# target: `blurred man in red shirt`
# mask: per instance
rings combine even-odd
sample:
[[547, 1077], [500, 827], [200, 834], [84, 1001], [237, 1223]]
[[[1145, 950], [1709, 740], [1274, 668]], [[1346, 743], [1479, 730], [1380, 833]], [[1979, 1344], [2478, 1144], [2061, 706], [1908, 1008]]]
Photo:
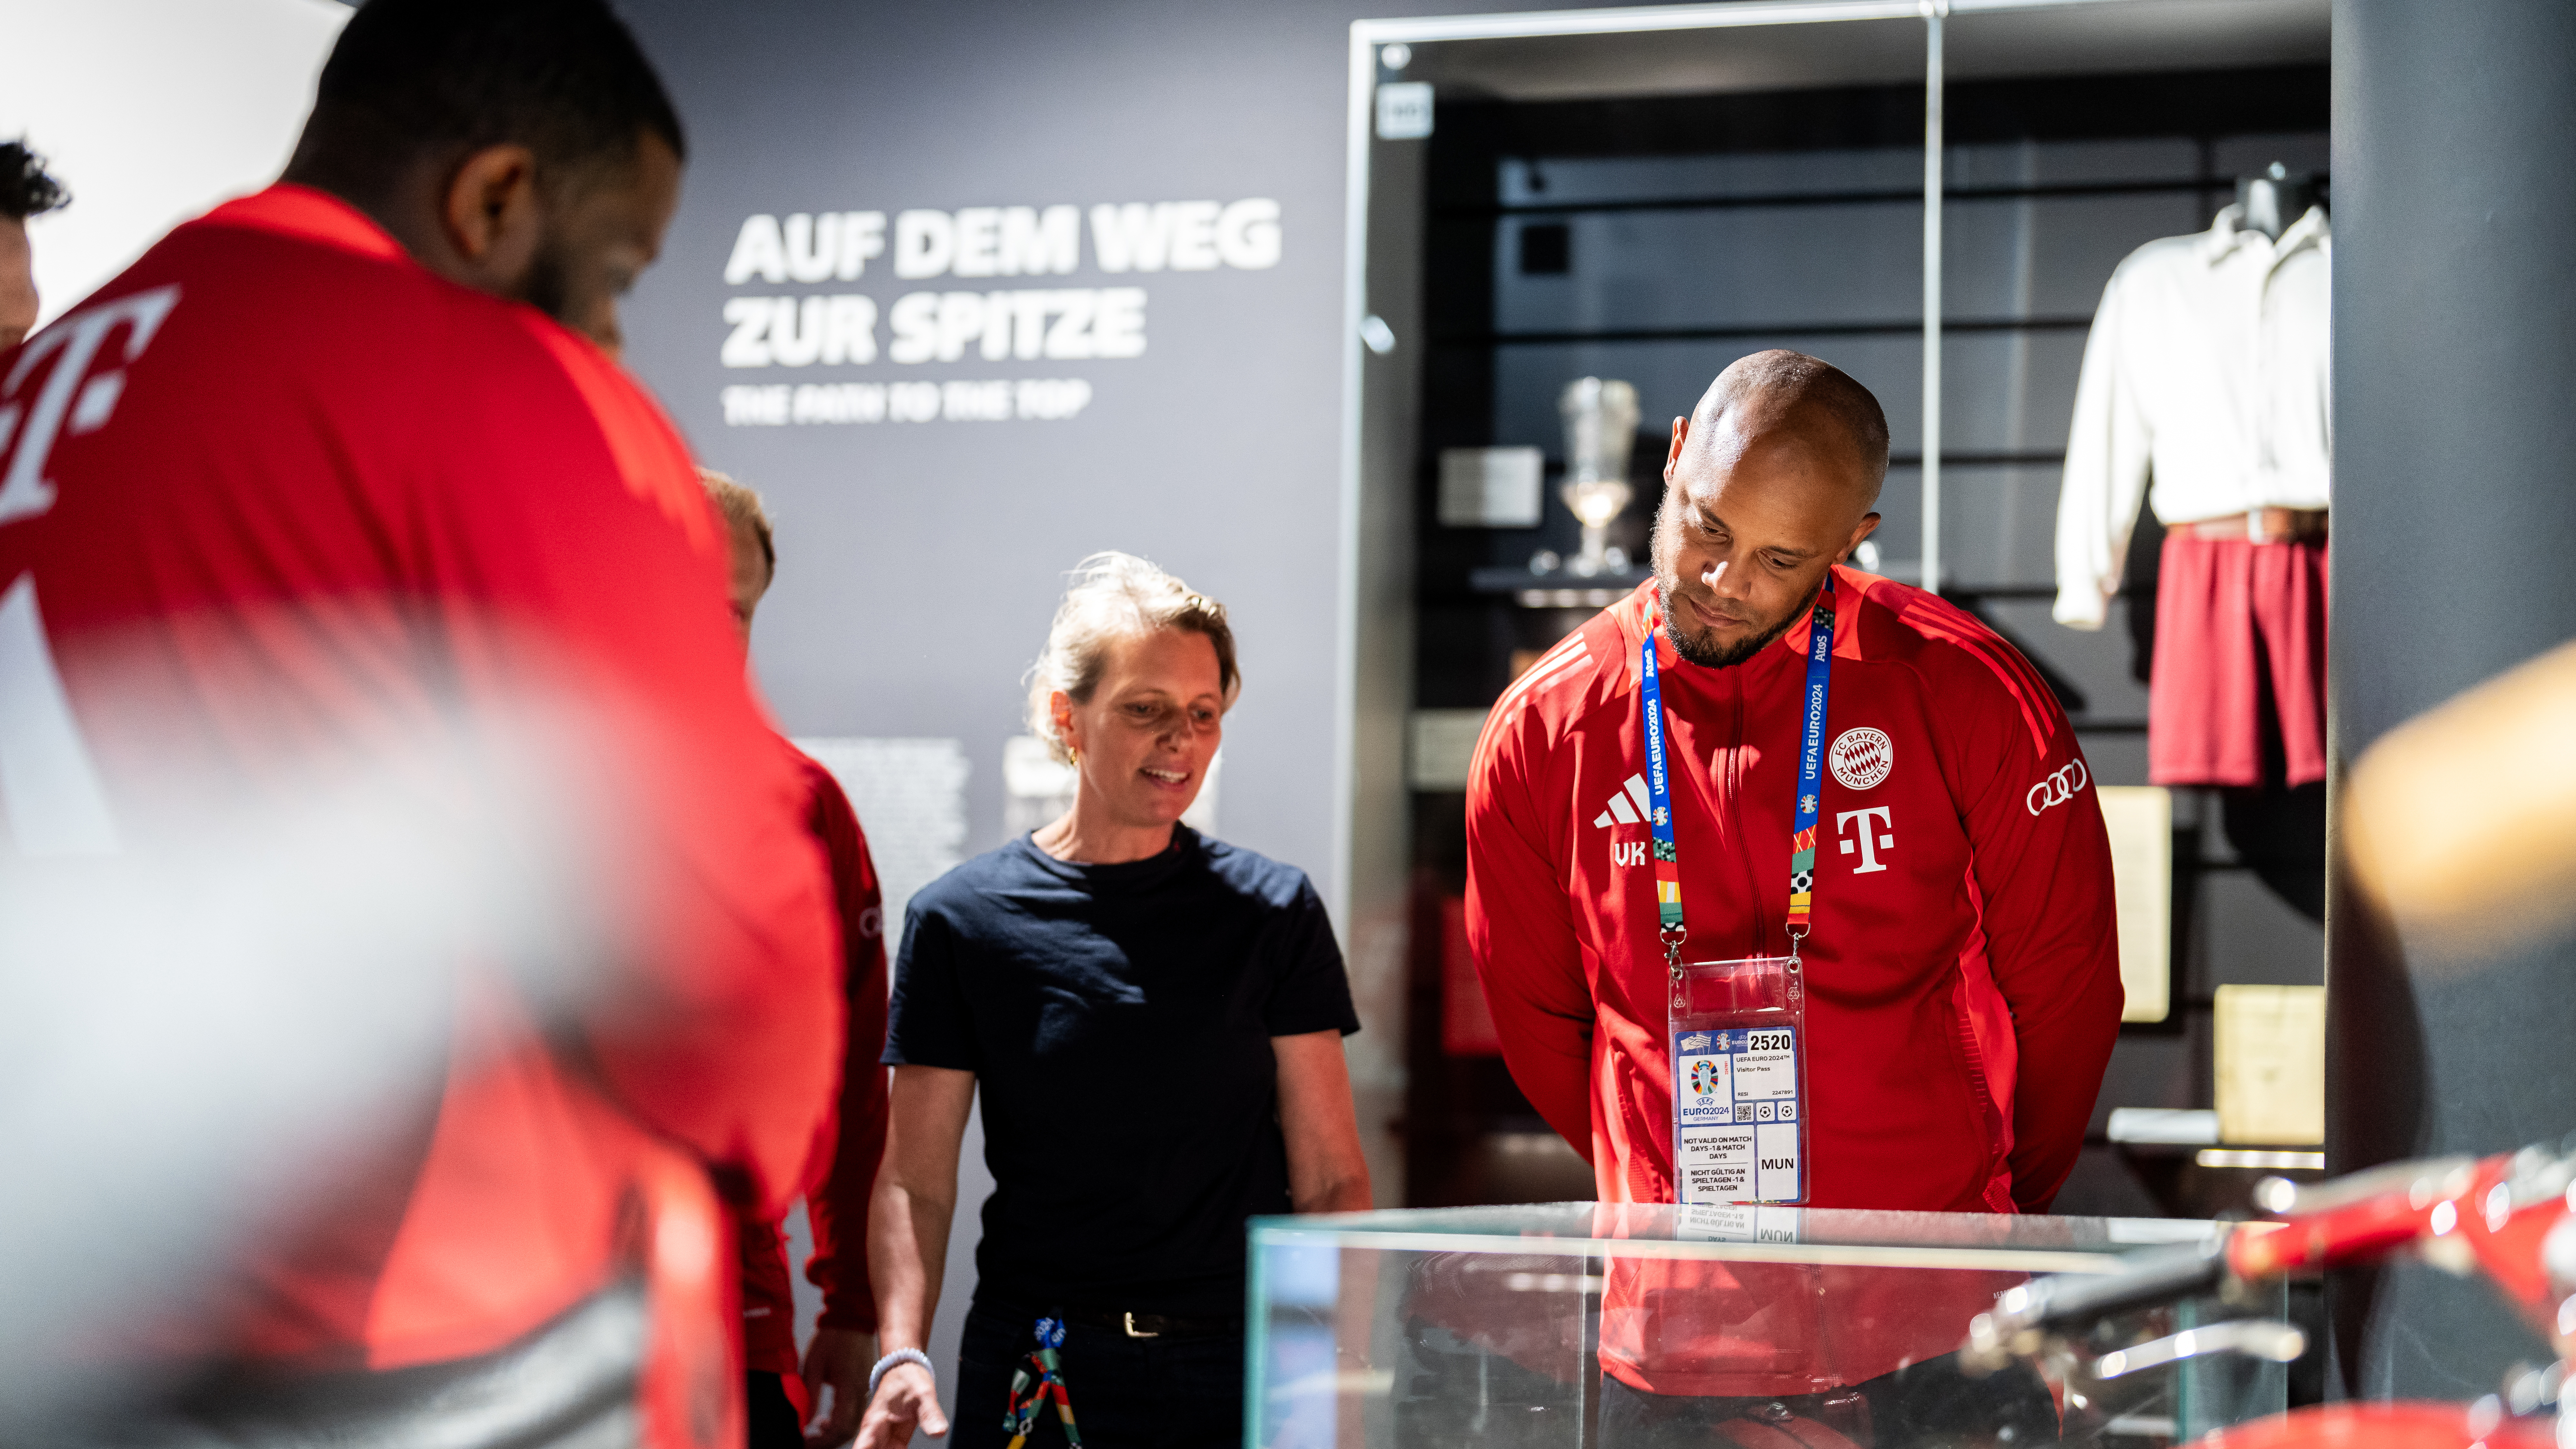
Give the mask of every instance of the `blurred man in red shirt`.
[[[184, 225], [0, 365], [0, 824], [17, 857], [88, 857], [108, 872], [181, 857], [222, 864], [232, 830], [331, 800], [333, 790], [507, 826], [467, 832], [463, 859], [506, 883], [569, 882], [524, 904], [513, 927], [459, 940], [422, 1012], [435, 1046], [415, 1076], [350, 1081], [326, 1151], [284, 1155], [203, 1205], [210, 1250], [110, 1322], [68, 1324], [61, 1338], [136, 1364], [112, 1410], [184, 1424], [167, 1438], [391, 1442], [434, 1405], [443, 1443], [733, 1445], [743, 1432], [718, 1189], [745, 1213], [773, 1217], [805, 1183], [840, 1062], [842, 1010], [823, 857], [805, 823], [812, 793], [750, 695], [724, 608], [725, 539], [676, 430], [610, 357], [617, 294], [653, 259], [676, 201], [683, 137], [652, 69], [602, 0], [373, 0], [350, 19], [320, 77], [317, 104], [283, 182]], [[146, 968], [292, 957], [351, 913], [324, 878], [342, 862], [420, 847], [422, 889], [446, 866], [408, 815], [389, 845], [377, 809], [349, 812], [276, 938]], [[224, 1075], [172, 1081], [155, 1060], [114, 1056], [91, 1064], [134, 1139], [97, 1148], [125, 1154], [275, 1065], [245, 1048]], [[324, 999], [442, 921], [399, 889], [356, 912], [382, 932], [313, 980]], [[179, 996], [131, 991], [124, 1005], [147, 1038]], [[381, 1025], [316, 1013], [296, 1030], [326, 1039]], [[193, 923], [216, 946], [239, 923], [217, 911]], [[257, 1034], [265, 1023], [210, 1014], [205, 1029]]]
[[[826, 768], [781, 739], [811, 789], [806, 823], [827, 850], [841, 929], [849, 1027], [839, 1106], [820, 1185], [806, 1200], [815, 1249], [805, 1272], [824, 1295], [816, 1333], [799, 1369], [788, 1262], [780, 1223], [744, 1215], [741, 1221], [743, 1311], [751, 1449], [802, 1449], [802, 1427], [827, 1386], [833, 1391], [830, 1412], [814, 1438], [837, 1446], [854, 1437], [875, 1352], [876, 1312], [865, 1253], [868, 1207], [887, 1132], [888, 1075], [880, 1063], [889, 1011], [882, 894], [861, 826], [841, 786]], [[699, 472], [728, 527], [731, 546], [729, 600], [745, 649], [755, 612], [775, 577], [777, 558], [772, 525], [756, 492], [710, 469]]]

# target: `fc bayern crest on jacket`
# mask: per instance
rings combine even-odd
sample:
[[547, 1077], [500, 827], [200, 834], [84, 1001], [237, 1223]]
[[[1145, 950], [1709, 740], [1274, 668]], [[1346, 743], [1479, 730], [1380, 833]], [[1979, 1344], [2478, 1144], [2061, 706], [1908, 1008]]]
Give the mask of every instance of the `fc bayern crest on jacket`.
[[1887, 734], [1875, 728], [1860, 727], [1846, 730], [1835, 739], [1829, 750], [1829, 766], [1835, 780], [1847, 789], [1866, 790], [1882, 782], [1892, 770], [1893, 756], [1892, 742]]

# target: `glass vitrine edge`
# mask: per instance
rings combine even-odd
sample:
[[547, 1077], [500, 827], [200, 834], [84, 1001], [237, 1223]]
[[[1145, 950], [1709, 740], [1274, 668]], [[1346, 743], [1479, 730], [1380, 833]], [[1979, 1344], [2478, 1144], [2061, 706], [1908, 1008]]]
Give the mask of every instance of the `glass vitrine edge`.
[[1939, 1270], [2106, 1274], [2119, 1270], [2121, 1254], [2070, 1250], [1951, 1247], [1914, 1248], [1839, 1244], [1797, 1244], [1461, 1233], [1417, 1233], [1383, 1229], [1337, 1229], [1327, 1226], [1271, 1226], [1256, 1218], [1253, 1229], [1255, 1246], [1298, 1243], [1407, 1252], [1483, 1252], [1715, 1261], [1754, 1261], [1837, 1266], [1872, 1266], [1923, 1271]]

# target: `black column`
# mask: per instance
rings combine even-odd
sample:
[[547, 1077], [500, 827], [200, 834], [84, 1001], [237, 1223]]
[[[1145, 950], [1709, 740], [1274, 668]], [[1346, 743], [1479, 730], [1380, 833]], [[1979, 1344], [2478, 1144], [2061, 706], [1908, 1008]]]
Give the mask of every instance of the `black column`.
[[[2337, 774], [2388, 729], [2462, 689], [2576, 635], [2576, 5], [2566, 0], [2335, 0], [2333, 218], [2335, 479], [2332, 639]], [[2338, 858], [2328, 930], [2330, 1166], [2342, 1172], [2409, 1155], [2494, 1152], [2576, 1129], [2576, 948], [2563, 945], [2498, 961], [2449, 960], [2382, 927], [2355, 897]], [[2549, 1357], [2486, 1286], [2411, 1267], [2333, 1285], [2337, 1364], [2348, 1393], [2459, 1398], [2492, 1392], [2508, 1362]], [[2492, 761], [2493, 791], [2513, 791], [2516, 762]]]

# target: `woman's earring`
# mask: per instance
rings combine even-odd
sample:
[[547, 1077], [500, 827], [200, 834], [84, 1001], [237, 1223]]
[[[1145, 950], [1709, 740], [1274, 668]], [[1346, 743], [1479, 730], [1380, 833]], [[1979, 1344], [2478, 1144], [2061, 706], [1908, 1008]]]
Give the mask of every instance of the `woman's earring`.
[[1078, 747], [1067, 746], [1070, 764], [1078, 767], [1080, 762], [1080, 752]]

